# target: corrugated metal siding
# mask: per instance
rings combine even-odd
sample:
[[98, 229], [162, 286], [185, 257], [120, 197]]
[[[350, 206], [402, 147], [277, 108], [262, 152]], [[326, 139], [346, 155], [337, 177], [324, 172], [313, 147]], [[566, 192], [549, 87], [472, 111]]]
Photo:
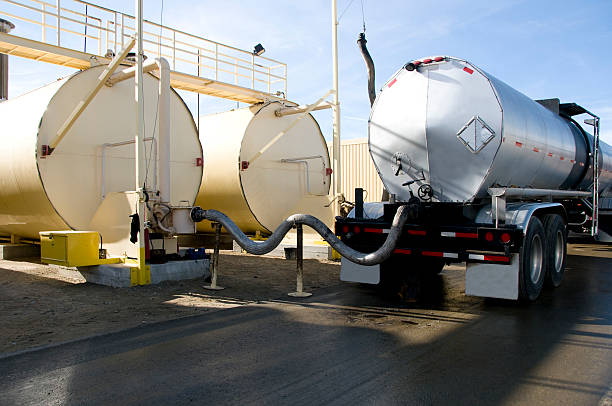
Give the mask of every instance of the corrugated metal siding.
[[[365, 201], [370, 202], [380, 201], [382, 196], [383, 186], [370, 155], [368, 149], [368, 141], [365, 139], [352, 139], [341, 142], [341, 168], [342, 182], [341, 186], [342, 192], [348, 201], [354, 202], [354, 190], [357, 186], [363, 188], [366, 192], [364, 193]], [[331, 158], [331, 148], [329, 144], [330, 154]]]

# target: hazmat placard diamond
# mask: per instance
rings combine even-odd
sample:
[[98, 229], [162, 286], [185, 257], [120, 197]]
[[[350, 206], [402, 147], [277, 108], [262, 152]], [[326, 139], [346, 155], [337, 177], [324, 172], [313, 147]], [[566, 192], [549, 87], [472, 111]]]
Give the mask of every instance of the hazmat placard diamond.
[[495, 136], [495, 132], [478, 116], [474, 116], [471, 120], [466, 123], [457, 134], [457, 138], [473, 153], [479, 153]]

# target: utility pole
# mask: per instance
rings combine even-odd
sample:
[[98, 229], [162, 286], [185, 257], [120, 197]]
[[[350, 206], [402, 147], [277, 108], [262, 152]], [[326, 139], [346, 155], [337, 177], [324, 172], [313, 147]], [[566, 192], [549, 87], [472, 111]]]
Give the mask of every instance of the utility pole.
[[337, 15], [337, 0], [332, 0], [332, 45], [333, 67], [333, 77], [334, 103], [332, 108], [333, 114], [333, 129], [332, 152], [333, 185], [334, 199], [334, 216], [340, 215], [340, 204], [339, 199], [341, 195], [341, 160], [340, 137], [340, 108], [338, 90], [338, 47], [337, 28], [338, 24]]

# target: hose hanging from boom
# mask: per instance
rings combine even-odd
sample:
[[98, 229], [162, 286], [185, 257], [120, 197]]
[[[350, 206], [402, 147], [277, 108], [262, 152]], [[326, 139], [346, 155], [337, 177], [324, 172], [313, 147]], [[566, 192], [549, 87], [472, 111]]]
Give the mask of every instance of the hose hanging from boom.
[[[359, 46], [361, 52], [366, 64], [368, 73], [368, 91], [371, 107], [376, 99], [375, 80], [375, 70], [374, 63], [366, 45], [367, 41], [365, 37], [365, 31], [360, 33], [357, 42]], [[365, 30], [365, 24], [364, 27]]]
[[326, 225], [314, 216], [303, 214], [296, 214], [289, 217], [281, 223], [267, 240], [263, 242], [255, 242], [245, 235], [231, 219], [224, 214], [216, 210], [204, 210], [199, 207], [194, 207], [191, 212], [191, 218], [196, 222], [207, 220], [220, 223], [232, 236], [237, 243], [250, 254], [262, 255], [271, 251], [279, 245], [286, 234], [297, 224], [304, 224], [312, 228], [339, 253], [345, 258], [360, 265], [374, 265], [382, 263], [391, 256], [401, 234], [404, 225], [408, 219], [414, 217], [418, 210], [413, 210], [412, 205], [405, 205], [398, 208], [388, 235], [382, 246], [373, 253], [363, 253], [353, 249], [338, 239]]

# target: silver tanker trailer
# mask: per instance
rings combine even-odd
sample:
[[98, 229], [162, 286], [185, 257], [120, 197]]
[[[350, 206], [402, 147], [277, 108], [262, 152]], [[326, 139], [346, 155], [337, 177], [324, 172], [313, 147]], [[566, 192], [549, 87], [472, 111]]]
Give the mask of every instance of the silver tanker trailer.
[[[391, 258], [379, 265], [365, 266], [342, 260], [341, 279], [365, 283], [396, 282], [415, 269], [438, 273], [446, 263], [463, 262], [467, 263], [466, 294], [470, 295], [511, 299], [536, 300], [544, 284], [559, 286], [565, 270], [567, 234], [569, 230], [609, 240], [612, 205], [612, 147], [599, 142], [599, 118], [575, 103], [559, 103], [558, 99], [534, 101], [465, 60], [442, 56], [412, 61], [396, 72], [385, 84], [373, 103], [369, 123], [369, 150], [381, 179], [390, 196], [389, 202], [364, 204], [358, 197], [355, 209], [348, 218], [336, 218], [335, 233], [348, 245], [360, 251], [373, 251], [383, 243], [399, 205], [410, 205], [411, 214]], [[577, 122], [585, 116], [588, 132]]]

